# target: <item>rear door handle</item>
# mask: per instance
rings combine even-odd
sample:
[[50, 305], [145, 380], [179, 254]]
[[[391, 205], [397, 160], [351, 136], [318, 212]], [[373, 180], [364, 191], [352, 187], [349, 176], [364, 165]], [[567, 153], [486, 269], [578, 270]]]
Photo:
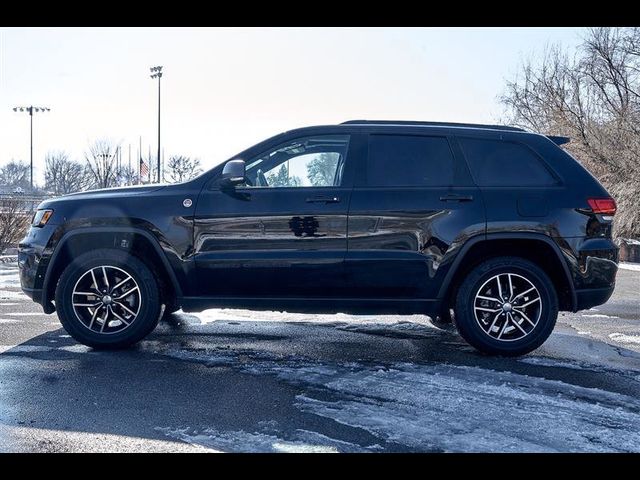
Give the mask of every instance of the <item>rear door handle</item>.
[[326, 203], [324, 204], [333, 203], [338, 203], [340, 202], [340, 198], [336, 196], [317, 196], [313, 197], [310, 197], [306, 198], [306, 202], [309, 203]]
[[473, 196], [471, 195], [465, 195], [449, 194], [440, 197], [440, 201], [444, 201], [446, 202], [450, 201], [453, 202], [468, 202], [473, 200]]

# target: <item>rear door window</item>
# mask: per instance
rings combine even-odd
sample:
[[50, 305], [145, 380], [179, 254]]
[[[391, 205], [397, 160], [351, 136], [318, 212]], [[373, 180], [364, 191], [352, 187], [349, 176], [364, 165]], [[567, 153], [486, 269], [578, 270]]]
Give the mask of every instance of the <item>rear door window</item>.
[[448, 141], [446, 137], [435, 136], [393, 135], [370, 135], [369, 152], [367, 166], [367, 185], [372, 187], [437, 186], [449, 186], [453, 184], [454, 176], [454, 159]]

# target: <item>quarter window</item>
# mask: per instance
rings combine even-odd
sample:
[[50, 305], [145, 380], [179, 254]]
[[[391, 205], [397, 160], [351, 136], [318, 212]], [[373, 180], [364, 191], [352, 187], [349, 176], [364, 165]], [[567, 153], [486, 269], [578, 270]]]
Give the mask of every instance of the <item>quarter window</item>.
[[475, 182], [479, 186], [548, 186], [557, 183], [554, 177], [536, 154], [524, 145], [514, 142], [469, 138], [459, 138], [460, 142]]

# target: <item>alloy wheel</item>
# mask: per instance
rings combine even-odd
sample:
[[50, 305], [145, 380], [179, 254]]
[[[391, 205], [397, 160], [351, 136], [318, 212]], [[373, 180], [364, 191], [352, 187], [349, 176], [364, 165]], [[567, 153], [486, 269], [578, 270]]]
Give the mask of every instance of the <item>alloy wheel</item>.
[[142, 302], [142, 296], [139, 286], [133, 277], [121, 268], [109, 265], [102, 265], [91, 268], [82, 275], [75, 284], [72, 295], [72, 304], [75, 315], [83, 326], [94, 332], [102, 334], [112, 334], [121, 332], [131, 326], [138, 316]]
[[477, 322], [485, 334], [495, 340], [506, 342], [519, 340], [529, 335], [536, 327], [540, 321], [542, 310], [542, 299], [538, 290], [526, 277], [513, 273], [501, 273], [491, 277], [479, 288], [474, 299], [474, 315]]

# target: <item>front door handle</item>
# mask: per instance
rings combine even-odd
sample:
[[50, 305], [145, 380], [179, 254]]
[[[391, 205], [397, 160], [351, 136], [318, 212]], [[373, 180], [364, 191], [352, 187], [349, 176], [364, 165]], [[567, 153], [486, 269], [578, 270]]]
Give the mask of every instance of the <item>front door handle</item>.
[[468, 202], [473, 200], [473, 196], [471, 195], [465, 195], [449, 194], [440, 197], [440, 201], [444, 201], [446, 202], [450, 201], [457, 202]]
[[340, 202], [340, 198], [336, 196], [316, 196], [314, 197], [308, 197], [306, 200], [307, 203], [326, 203], [324, 204], [333, 203], [338, 203]]

